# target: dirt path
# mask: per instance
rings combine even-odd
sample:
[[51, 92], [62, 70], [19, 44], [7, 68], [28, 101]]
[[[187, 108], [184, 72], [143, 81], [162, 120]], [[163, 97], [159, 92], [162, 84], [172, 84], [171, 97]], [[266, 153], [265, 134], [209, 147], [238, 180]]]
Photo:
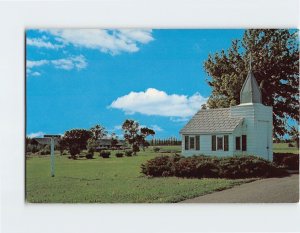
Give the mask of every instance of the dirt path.
[[186, 200], [180, 203], [292, 203], [299, 202], [299, 175], [297, 174], [290, 175], [292, 176], [281, 178], [274, 178], [264, 179], [236, 186], [230, 189], [221, 191], [191, 199]]

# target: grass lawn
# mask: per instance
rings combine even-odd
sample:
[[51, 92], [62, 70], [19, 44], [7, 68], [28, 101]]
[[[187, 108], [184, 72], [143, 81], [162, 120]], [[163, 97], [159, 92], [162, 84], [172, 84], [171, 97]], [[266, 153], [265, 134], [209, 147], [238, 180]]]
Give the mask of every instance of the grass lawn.
[[37, 203], [43, 202], [47, 203], [143, 203], [154, 202], [158, 203], [175, 202], [202, 195], [218, 190], [226, 189], [250, 180], [202, 179], [188, 179], [171, 177], [165, 178], [150, 178], [143, 176], [140, 172], [140, 165], [150, 159], [157, 155], [149, 149], [144, 152], [140, 152], [138, 156], [130, 157], [116, 158], [113, 154], [111, 158], [105, 159], [95, 156], [97, 158], [90, 160], [83, 159], [75, 160], [71, 160], [64, 156], [56, 155], [56, 177], [50, 177], [50, 160], [49, 156], [38, 157], [34, 156], [26, 160], [26, 198], [28, 202]]
[[299, 152], [299, 150], [296, 146], [295, 148], [295, 143], [293, 143], [294, 147], [288, 147], [288, 143], [274, 143], [273, 146], [273, 152], [276, 153], [291, 153], [298, 154]]

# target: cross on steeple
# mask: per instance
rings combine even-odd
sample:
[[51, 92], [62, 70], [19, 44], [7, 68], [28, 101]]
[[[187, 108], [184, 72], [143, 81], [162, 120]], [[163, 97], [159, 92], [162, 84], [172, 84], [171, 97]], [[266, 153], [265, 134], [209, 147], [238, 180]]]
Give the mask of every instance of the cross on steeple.
[[245, 80], [240, 93], [240, 102], [241, 104], [248, 103], [261, 103], [261, 92], [258, 85], [256, 80], [252, 71], [252, 55], [250, 51], [249, 58], [249, 69], [248, 74], [246, 80]]
[[252, 55], [250, 51], [249, 65], [249, 69], [251, 72], [252, 68]]

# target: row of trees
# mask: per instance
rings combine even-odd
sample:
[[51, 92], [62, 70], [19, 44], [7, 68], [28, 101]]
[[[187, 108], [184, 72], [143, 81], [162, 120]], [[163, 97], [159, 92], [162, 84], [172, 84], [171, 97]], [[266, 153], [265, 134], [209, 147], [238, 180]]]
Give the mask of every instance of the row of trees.
[[149, 142], [151, 146], [162, 146], [167, 145], [171, 146], [172, 145], [181, 145], [181, 140], [176, 139], [178, 138], [172, 137], [171, 138], [163, 139], [151, 139]]
[[[64, 150], [68, 150], [71, 156], [74, 160], [79, 153], [84, 149], [88, 149], [88, 153], [94, 153], [96, 149], [99, 145], [99, 141], [105, 137], [108, 133], [102, 125], [96, 125], [89, 130], [83, 129], [73, 129], [65, 132], [63, 136], [59, 139], [59, 149], [62, 154]], [[131, 120], [125, 120], [122, 126], [124, 133], [124, 138], [131, 147], [134, 155], [141, 149], [139, 148], [145, 148], [150, 145], [146, 138], [151, 135], [151, 136], [155, 135], [155, 131], [149, 128], [145, 127], [141, 127], [137, 121]], [[111, 136], [111, 146], [113, 147], [117, 145], [118, 141], [118, 137], [113, 133]]]

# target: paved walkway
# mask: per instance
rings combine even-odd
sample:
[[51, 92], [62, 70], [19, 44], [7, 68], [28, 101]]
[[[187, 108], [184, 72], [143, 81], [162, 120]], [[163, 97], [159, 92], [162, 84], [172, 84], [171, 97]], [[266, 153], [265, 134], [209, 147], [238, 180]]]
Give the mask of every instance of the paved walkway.
[[195, 198], [186, 200], [181, 203], [292, 203], [299, 202], [299, 174], [293, 174], [288, 177], [278, 178], [272, 178], [264, 179], [236, 186], [230, 189], [225, 190], [209, 194]]

